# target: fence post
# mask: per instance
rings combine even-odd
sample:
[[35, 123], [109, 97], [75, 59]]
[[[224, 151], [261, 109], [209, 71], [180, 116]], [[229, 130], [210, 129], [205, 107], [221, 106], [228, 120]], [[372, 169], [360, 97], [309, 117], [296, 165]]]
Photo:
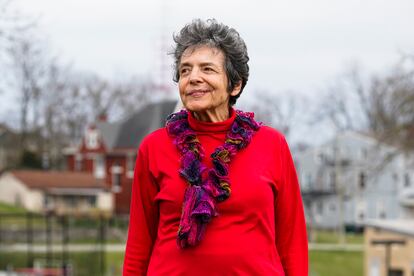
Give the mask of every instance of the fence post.
[[33, 266], [33, 223], [32, 218], [33, 220], [33, 215], [31, 212], [27, 212], [26, 215], [26, 223], [27, 243], [27, 267], [30, 268]]
[[62, 266], [63, 276], [68, 276], [68, 251], [67, 247], [69, 238], [68, 233], [68, 220], [66, 216], [67, 215], [62, 215], [61, 219], [62, 229]]
[[47, 268], [51, 268], [52, 266], [52, 261], [53, 257], [52, 250], [52, 223], [51, 219], [52, 217], [52, 213], [47, 211], [46, 216], [46, 259]]
[[102, 275], [106, 274], [105, 273], [105, 262], [106, 264], [105, 255], [105, 250], [106, 232], [106, 228], [105, 219], [103, 215], [100, 215], [100, 231], [99, 235], [100, 239], [100, 262], [101, 268], [100, 266], [101, 274]]
[[0, 246], [2, 242], [2, 225], [1, 227], [2, 223], [2, 217], [0, 213]]

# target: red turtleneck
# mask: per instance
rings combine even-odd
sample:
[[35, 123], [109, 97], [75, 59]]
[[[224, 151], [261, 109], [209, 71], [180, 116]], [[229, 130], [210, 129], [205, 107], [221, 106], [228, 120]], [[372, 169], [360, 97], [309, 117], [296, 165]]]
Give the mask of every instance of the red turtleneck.
[[[217, 205], [219, 215], [208, 224], [204, 237], [200, 244], [193, 248], [179, 249], [176, 240], [185, 188], [187, 184], [178, 174], [180, 166], [180, 155], [164, 128], [157, 130], [146, 137], [139, 148], [135, 171], [131, 204], [129, 231], [125, 255], [123, 275], [212, 276], [217, 275], [288, 275], [303, 276], [308, 275], [308, 255], [306, 230], [300, 191], [294, 166], [288, 146], [283, 136], [272, 128], [262, 126], [254, 136], [248, 147], [238, 152], [230, 164], [229, 171], [232, 192], [230, 198]], [[215, 148], [223, 144], [227, 132], [235, 117], [235, 111], [228, 120], [217, 123], [199, 122], [189, 113], [189, 124], [197, 133], [199, 139], [205, 150], [205, 165], [212, 167], [210, 155]]]

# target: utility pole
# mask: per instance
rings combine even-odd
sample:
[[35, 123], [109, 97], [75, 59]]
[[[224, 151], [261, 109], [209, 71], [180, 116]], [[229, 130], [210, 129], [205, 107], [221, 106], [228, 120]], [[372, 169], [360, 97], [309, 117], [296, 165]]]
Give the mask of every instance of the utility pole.
[[338, 230], [339, 240], [340, 244], [344, 244], [346, 242], [344, 222], [344, 188], [345, 188], [342, 184], [341, 179], [342, 171], [341, 156], [341, 152], [339, 146], [339, 136], [340, 135], [336, 134], [334, 144], [334, 151], [333, 149], [334, 157], [334, 163], [335, 181], [336, 189], [338, 197], [338, 202], [339, 206], [338, 211]]

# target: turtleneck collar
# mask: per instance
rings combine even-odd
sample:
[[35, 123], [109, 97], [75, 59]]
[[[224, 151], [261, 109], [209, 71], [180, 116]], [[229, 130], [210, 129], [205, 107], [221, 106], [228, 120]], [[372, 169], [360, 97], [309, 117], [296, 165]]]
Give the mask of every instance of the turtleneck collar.
[[227, 132], [230, 128], [236, 117], [236, 113], [233, 108], [230, 108], [229, 113], [230, 113], [230, 117], [224, 121], [218, 122], [205, 122], [197, 120], [191, 112], [187, 111], [188, 113], [188, 121], [190, 126], [194, 131], [199, 132]]

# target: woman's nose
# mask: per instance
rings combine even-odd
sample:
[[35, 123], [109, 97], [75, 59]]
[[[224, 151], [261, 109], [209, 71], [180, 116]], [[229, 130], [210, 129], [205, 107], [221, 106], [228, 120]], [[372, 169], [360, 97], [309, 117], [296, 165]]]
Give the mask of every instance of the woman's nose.
[[192, 69], [189, 77], [190, 84], [191, 83], [197, 83], [202, 82], [202, 80], [200, 72], [197, 68], [193, 68], [193, 71]]

